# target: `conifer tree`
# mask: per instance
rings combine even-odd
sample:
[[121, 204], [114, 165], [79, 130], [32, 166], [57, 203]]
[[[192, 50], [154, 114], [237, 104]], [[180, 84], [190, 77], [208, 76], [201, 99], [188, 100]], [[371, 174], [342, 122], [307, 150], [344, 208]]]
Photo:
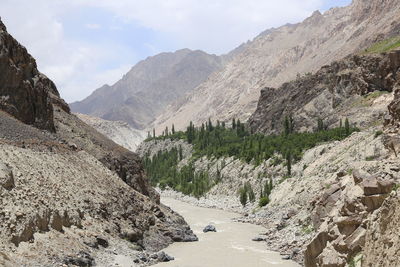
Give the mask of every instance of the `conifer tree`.
[[287, 166], [287, 170], [288, 176], [291, 176], [292, 159], [292, 154], [291, 150], [289, 150], [286, 155]]
[[174, 124], [172, 124], [172, 129], [171, 129], [173, 136], [175, 133], [175, 131]]
[[208, 129], [210, 132], [213, 131], [213, 126], [210, 118], [209, 117], [208, 125]]
[[345, 121], [345, 132], [346, 136], [350, 135], [350, 126], [348, 118], [346, 118]]

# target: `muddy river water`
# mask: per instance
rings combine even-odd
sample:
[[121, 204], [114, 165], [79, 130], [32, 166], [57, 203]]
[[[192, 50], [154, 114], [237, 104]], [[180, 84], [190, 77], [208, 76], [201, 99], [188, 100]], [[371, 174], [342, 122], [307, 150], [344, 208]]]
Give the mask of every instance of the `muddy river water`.
[[[183, 216], [198, 237], [200, 241], [189, 243], [175, 243], [163, 250], [168, 254], [174, 257], [176, 260], [165, 263], [160, 263], [154, 266], [165, 267], [169, 266], [180, 267], [267, 267], [295, 267], [299, 266], [297, 263], [281, 259], [279, 253], [268, 251], [264, 242], [255, 242], [250, 239], [256, 237], [266, 229], [256, 225], [233, 222], [232, 218], [239, 217], [239, 215], [234, 213], [213, 209], [197, 207], [183, 202], [168, 198], [163, 198], [162, 202]], [[203, 233], [202, 230], [207, 224], [213, 224], [216, 228], [218, 232]]]

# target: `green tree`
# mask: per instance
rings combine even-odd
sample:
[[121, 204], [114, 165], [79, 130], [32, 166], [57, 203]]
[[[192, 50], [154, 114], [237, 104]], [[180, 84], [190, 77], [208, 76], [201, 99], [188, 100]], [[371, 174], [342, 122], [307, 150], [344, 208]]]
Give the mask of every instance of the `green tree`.
[[174, 123], [173, 125], [172, 123], [172, 130], [171, 128], [172, 134], [173, 136], [175, 133]]
[[245, 187], [244, 187], [239, 190], [240, 200], [241, 203], [244, 207], [247, 203], [247, 192]]
[[182, 161], [183, 157], [183, 152], [182, 145], [179, 145], [179, 161]]
[[254, 202], [255, 200], [255, 194], [250, 184], [248, 184], [248, 198], [250, 202]]
[[291, 150], [287, 150], [289, 151], [287, 152], [286, 156], [287, 172], [288, 176], [291, 176], [292, 162], [292, 154]]
[[294, 121], [292, 115], [288, 115], [290, 116], [285, 116], [284, 123], [284, 135], [287, 136], [290, 134], [294, 133]]
[[350, 135], [350, 126], [348, 118], [346, 118], [345, 121], [345, 132], [346, 136]]
[[209, 118], [208, 123], [208, 130], [209, 132], [213, 131], [214, 128], [213, 127], [212, 123], [211, 118]]

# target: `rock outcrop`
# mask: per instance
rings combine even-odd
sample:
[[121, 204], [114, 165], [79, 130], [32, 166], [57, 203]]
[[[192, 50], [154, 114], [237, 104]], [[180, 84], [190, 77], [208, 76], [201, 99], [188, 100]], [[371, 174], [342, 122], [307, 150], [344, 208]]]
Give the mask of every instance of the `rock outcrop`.
[[134, 128], [142, 130], [146, 128], [157, 116], [161, 114], [166, 107], [178, 98], [193, 90], [196, 87], [207, 79], [210, 74], [220, 69], [224, 63], [225, 60], [217, 56], [208, 54], [201, 51], [192, 51], [188, 49], [183, 49], [172, 53], [163, 53], [146, 59], [137, 64], [119, 81], [111, 86], [106, 85], [98, 89], [85, 99], [79, 102], [72, 103], [71, 107], [74, 112], [86, 114], [112, 121], [124, 121]]
[[334, 266], [343, 267], [353, 258], [363, 250], [366, 240], [367, 225], [373, 212], [381, 207], [384, 201], [392, 190], [395, 183], [393, 177], [387, 173], [382, 173], [381, 176], [373, 175], [357, 170], [353, 170], [353, 181], [335, 184], [314, 202], [314, 207], [312, 219], [314, 228], [317, 229], [317, 234], [307, 246], [305, 253], [305, 266]]
[[53, 82], [37, 70], [36, 62], [23, 46], [18, 43], [11, 35], [7, 33], [6, 28], [0, 21], [0, 108], [25, 123], [30, 124], [43, 129], [54, 131], [52, 103], [56, 103], [60, 106], [67, 112], [69, 112], [69, 107], [64, 101], [60, 99], [59, 94]]
[[283, 26], [279, 28], [269, 30], [255, 38], [220, 71], [213, 74], [210, 78], [191, 93], [172, 105], [153, 124], [161, 130], [174, 123], [177, 129], [184, 129], [192, 120], [195, 125], [200, 125], [211, 117], [214, 120], [229, 121], [233, 118], [238, 118], [242, 121], [247, 120], [256, 109], [259, 93], [262, 88], [270, 87], [277, 88], [286, 82], [295, 79], [298, 74], [303, 75], [309, 72], [315, 72], [323, 66], [346, 56], [360, 51], [372, 43], [393, 35], [398, 35], [400, 30], [400, 3], [396, 0], [374, 0], [368, 1], [356, 0], [348, 7], [330, 9], [323, 14], [316, 12], [301, 23]]
[[318, 72], [300, 77], [291, 82], [283, 84], [280, 88], [266, 88], [261, 91], [261, 96], [256, 110], [249, 120], [249, 125], [253, 131], [271, 134], [280, 133], [286, 116], [292, 116], [295, 122], [295, 131], [309, 131], [316, 127], [317, 119], [323, 119], [325, 126], [338, 125], [341, 119], [349, 118], [353, 124], [364, 128], [378, 121], [382, 121], [384, 113], [375, 109], [370, 108], [371, 102], [383, 92], [392, 92], [395, 84], [399, 82], [398, 71], [400, 67], [400, 49], [384, 55], [354, 55], [321, 68]]

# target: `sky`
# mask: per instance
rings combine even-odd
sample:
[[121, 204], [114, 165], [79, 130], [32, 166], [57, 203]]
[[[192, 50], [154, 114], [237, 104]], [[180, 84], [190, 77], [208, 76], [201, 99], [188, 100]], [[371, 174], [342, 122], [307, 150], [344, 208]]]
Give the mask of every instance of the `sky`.
[[172, 52], [182, 48], [199, 49], [217, 55], [227, 53], [242, 43], [252, 39], [265, 30], [286, 24], [299, 22], [309, 16], [316, 10], [323, 12], [332, 7], [349, 5], [352, 0], [180, 0], [0, 0], [0, 17], [10, 33], [27, 48], [37, 61], [39, 70], [55, 82], [63, 98], [69, 103], [87, 97], [91, 92], [105, 84], [113, 85], [134, 65], [139, 61], [162, 52]]

